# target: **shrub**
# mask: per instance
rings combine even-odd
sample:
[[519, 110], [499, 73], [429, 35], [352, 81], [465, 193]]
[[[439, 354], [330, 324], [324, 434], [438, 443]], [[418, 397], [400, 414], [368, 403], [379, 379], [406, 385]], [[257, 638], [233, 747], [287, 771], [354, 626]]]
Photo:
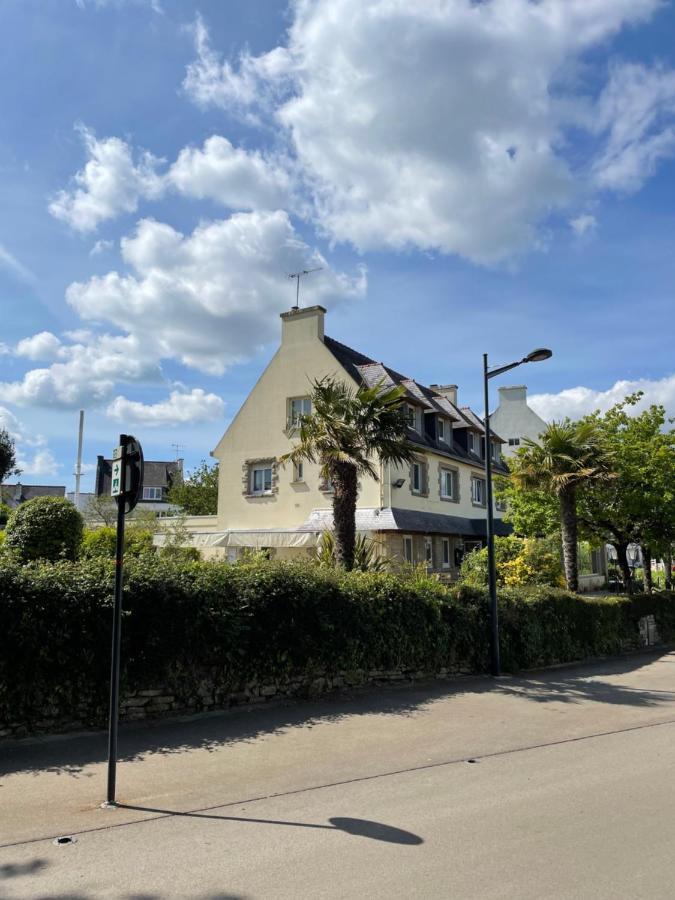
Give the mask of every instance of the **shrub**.
[[[179, 705], [218, 704], [247, 685], [351, 672], [356, 681], [372, 669], [433, 673], [443, 667], [481, 673], [487, 669], [489, 624], [486, 590], [462, 585], [448, 588], [414, 571], [407, 577], [385, 573], [342, 572], [308, 563], [267, 562], [254, 557], [237, 564], [179, 561], [156, 554], [129, 559], [125, 567], [121, 684], [123, 692], [157, 687], [174, 695]], [[0, 723], [23, 722], [29, 729], [50, 716], [90, 725], [104, 724], [107, 710], [114, 565], [107, 559], [23, 565], [0, 559]], [[538, 587], [500, 590], [501, 648], [505, 671], [617, 653], [639, 645], [637, 619], [652, 613], [664, 641], [675, 641], [675, 594], [589, 599], [552, 588]]]
[[[80, 554], [83, 559], [114, 559], [116, 544], [116, 528], [109, 526], [103, 526], [96, 529], [89, 529], [84, 532]], [[134, 557], [146, 556], [155, 552], [153, 544], [153, 532], [133, 525], [125, 529], [125, 556]]]
[[[559, 539], [555, 536], [547, 538], [524, 538], [510, 536], [495, 538], [495, 557], [497, 581], [499, 585], [515, 587], [531, 585], [545, 585], [560, 587], [564, 585]], [[487, 587], [488, 579], [487, 573], [488, 567], [487, 547], [472, 552], [464, 558], [460, 571], [460, 582], [471, 587]]]
[[12, 511], [10, 507], [5, 504], [0, 502], [0, 529], [4, 529], [10, 516]]
[[83, 527], [82, 517], [74, 505], [64, 498], [52, 497], [39, 497], [23, 504], [13, 511], [8, 522], [6, 532], [6, 547], [14, 553], [23, 562], [40, 559], [52, 560], [65, 559], [75, 559], [82, 541]]

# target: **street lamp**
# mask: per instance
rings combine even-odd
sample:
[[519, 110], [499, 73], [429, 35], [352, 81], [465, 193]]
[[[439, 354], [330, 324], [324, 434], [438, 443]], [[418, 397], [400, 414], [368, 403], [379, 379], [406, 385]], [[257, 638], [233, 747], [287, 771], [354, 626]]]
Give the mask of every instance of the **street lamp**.
[[488, 355], [483, 353], [484, 369], [485, 440], [485, 456], [488, 560], [488, 578], [490, 601], [491, 631], [491, 672], [493, 676], [499, 676], [501, 671], [500, 660], [498, 611], [494, 543], [494, 524], [492, 478], [492, 470], [488, 380], [525, 363], [543, 361], [552, 357], [552, 350], [545, 348], [539, 348], [534, 350], [521, 360], [490, 369], [488, 365]]

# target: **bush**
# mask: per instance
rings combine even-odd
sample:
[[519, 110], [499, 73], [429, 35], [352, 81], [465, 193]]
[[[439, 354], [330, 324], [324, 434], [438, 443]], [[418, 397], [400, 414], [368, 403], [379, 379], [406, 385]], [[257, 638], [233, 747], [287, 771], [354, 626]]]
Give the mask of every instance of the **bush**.
[[[533, 585], [564, 586], [559, 538], [554, 536], [547, 538], [524, 538], [510, 536], [495, 538], [495, 557], [497, 581], [498, 585], [514, 587]], [[470, 587], [485, 587], [488, 582], [488, 563], [487, 548], [473, 551], [464, 558], [460, 571], [460, 581]]]
[[13, 511], [6, 528], [6, 547], [22, 562], [41, 559], [55, 561], [59, 559], [75, 559], [82, 541], [83, 527], [83, 519], [74, 505], [64, 498], [52, 497], [39, 497], [23, 504]]
[[[96, 529], [89, 529], [84, 532], [81, 548], [80, 556], [85, 559], [114, 559], [116, 544], [116, 528], [111, 526], [103, 526]], [[126, 528], [124, 541], [125, 551], [125, 556], [134, 557], [144, 556], [155, 553], [155, 548], [153, 544], [153, 532], [133, 525]]]
[[4, 529], [11, 514], [12, 510], [9, 506], [5, 504], [0, 502], [0, 530]]
[[[478, 672], [487, 671], [489, 622], [486, 591], [465, 586], [446, 587], [415, 572], [404, 578], [394, 574], [344, 572], [301, 563], [265, 562], [255, 558], [236, 564], [176, 561], [156, 554], [128, 560], [125, 571], [121, 682], [123, 692], [158, 687], [174, 695], [180, 705], [220, 704], [228, 694], [243, 690], [246, 685], [351, 672], [391, 670], [432, 673], [444, 668]], [[0, 559], [0, 723], [23, 722], [29, 728], [50, 716], [90, 725], [104, 724], [107, 710], [114, 565], [107, 559], [23, 565]], [[675, 641], [675, 594], [588, 599], [553, 588], [501, 589], [500, 594], [502, 665], [508, 671], [620, 652], [639, 645], [637, 620], [652, 612], [664, 641]]]

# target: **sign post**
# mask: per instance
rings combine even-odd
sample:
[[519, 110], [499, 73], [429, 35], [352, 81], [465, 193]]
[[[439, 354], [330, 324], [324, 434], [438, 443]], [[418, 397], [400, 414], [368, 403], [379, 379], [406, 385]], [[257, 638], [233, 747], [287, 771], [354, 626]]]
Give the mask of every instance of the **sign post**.
[[143, 456], [140, 443], [131, 436], [122, 434], [119, 441], [119, 446], [114, 450], [111, 468], [111, 495], [117, 499], [117, 519], [115, 561], [114, 611], [113, 616], [108, 757], [107, 799], [103, 806], [109, 808], [116, 807], [116, 778], [119, 702], [120, 657], [122, 610], [125, 515], [132, 511], [137, 503], [142, 489], [143, 473]]

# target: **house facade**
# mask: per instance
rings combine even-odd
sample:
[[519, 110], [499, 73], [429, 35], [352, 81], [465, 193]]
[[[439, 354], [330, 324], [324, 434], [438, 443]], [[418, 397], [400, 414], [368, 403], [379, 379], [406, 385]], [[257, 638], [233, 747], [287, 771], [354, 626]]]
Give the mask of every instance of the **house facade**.
[[[360, 478], [356, 522], [357, 530], [378, 542], [381, 554], [395, 560], [427, 565], [428, 569], [454, 577], [464, 552], [484, 544], [486, 532], [485, 438], [483, 422], [469, 409], [457, 406], [457, 388], [453, 385], [425, 386], [324, 335], [325, 309], [317, 306], [283, 313], [280, 347], [212, 453], [219, 461], [218, 515], [188, 520], [195, 542], [207, 554], [234, 558], [243, 548], [266, 549], [282, 559], [314, 551], [323, 532], [332, 527], [332, 487], [321, 479], [319, 464], [281, 465], [278, 460], [296, 443], [298, 417], [311, 411], [311, 382], [331, 375], [353, 386], [383, 384], [403, 386], [409, 439], [415, 450], [415, 460], [409, 465], [398, 466], [379, 463], [378, 479]], [[501, 440], [495, 435], [490, 449], [496, 471], [507, 473], [500, 456]], [[499, 510], [495, 511], [498, 532], [506, 533]]]
[[523, 385], [499, 387], [499, 406], [490, 416], [490, 424], [504, 438], [503, 455], [507, 458], [515, 454], [525, 438], [536, 442], [546, 427], [546, 422], [527, 404], [527, 387]]

